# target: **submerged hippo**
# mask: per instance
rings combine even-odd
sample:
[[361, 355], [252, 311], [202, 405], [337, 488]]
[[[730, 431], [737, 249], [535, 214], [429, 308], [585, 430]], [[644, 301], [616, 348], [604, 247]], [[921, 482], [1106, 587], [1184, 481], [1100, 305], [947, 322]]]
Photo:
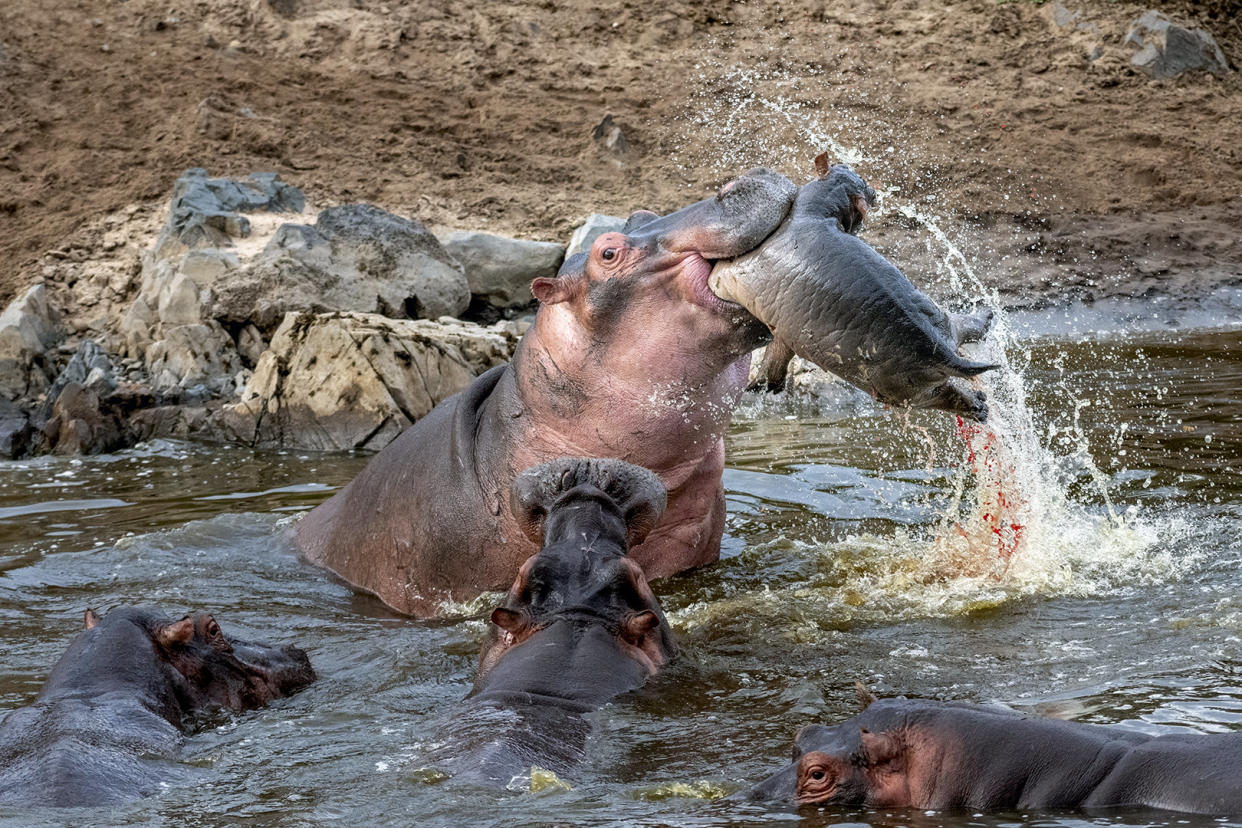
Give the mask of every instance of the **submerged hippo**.
[[662, 519], [630, 554], [650, 577], [662, 577], [716, 560], [724, 524], [723, 435], [747, 377], [750, 351], [767, 341], [768, 330], [740, 306], [719, 299], [706, 286], [714, 261], [751, 251], [782, 223], [797, 187], [775, 172], [755, 170], [725, 185], [717, 195], [662, 218], [637, 212], [624, 232], [600, 235], [588, 254], [569, 257], [556, 278], [538, 278], [531, 287], [541, 305], [511, 364], [492, 369], [418, 421], [379, 454], [349, 485], [307, 515], [296, 528], [296, 541], [305, 558], [408, 615], [430, 616], [489, 589], [504, 589], [538, 547], [522, 530], [507, 494], [518, 471], [560, 456], [618, 457], [655, 471], [668, 489], [668, 507]]
[[830, 804], [946, 810], [1085, 809], [1136, 807], [1218, 815], [1242, 815], [1242, 733], [1153, 735], [1116, 726], [1084, 724], [1031, 716], [976, 705], [895, 698], [874, 702], [859, 715], [834, 726], [811, 725], [800, 730], [795, 740], [795, 762], [745, 793], [748, 798], [781, 800], [801, 804]]
[[521, 568], [503, 604], [491, 613], [491, 628], [482, 648], [476, 683], [463, 710], [435, 736], [445, 747], [429, 758], [460, 780], [503, 785], [535, 766], [569, 777], [582, 759], [590, 727], [583, 715], [640, 686], [676, 653], [671, 631], [640, 567], [625, 554], [657, 525], [665, 506], [665, 488], [652, 472], [618, 461], [564, 457], [521, 473], [513, 484], [512, 509], [530, 540], [543, 546]]
[[955, 384], [954, 378], [970, 378], [998, 366], [964, 359], [957, 351], [963, 343], [981, 340], [991, 323], [991, 311], [972, 316], [946, 313], [875, 250], [854, 235], [874, 200], [875, 192], [846, 165], [828, 166], [818, 158], [821, 176], [800, 188], [793, 208], [780, 228], [757, 249], [734, 260], [715, 264], [709, 286], [717, 296], [743, 305], [771, 328], [776, 344], [763, 369], [769, 387], [782, 380], [791, 350], [891, 405], [943, 409], [980, 422], [988, 417], [984, 393]]
[[179, 778], [175, 760], [190, 716], [215, 709], [240, 711], [258, 708], [307, 686], [315, 677], [305, 652], [291, 646], [278, 647], [245, 642], [225, 635], [211, 615], [200, 612], [174, 620], [150, 609], [120, 608], [100, 618], [87, 609], [84, 630], [75, 637], [32, 705], [12, 711], [0, 725], [0, 805], [82, 807], [120, 803], [157, 792], [161, 784]]

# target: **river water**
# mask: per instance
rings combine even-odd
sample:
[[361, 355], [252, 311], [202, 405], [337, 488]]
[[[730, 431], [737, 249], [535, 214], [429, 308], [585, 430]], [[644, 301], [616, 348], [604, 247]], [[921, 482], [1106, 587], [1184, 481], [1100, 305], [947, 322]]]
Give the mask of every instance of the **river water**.
[[1024, 403], [993, 379], [998, 432], [961, 433], [944, 414], [898, 417], [849, 392], [803, 401], [748, 396], [728, 436], [728, 521], [722, 561], [704, 571], [655, 583], [684, 653], [652, 684], [595, 714], [589, 764], [571, 789], [520, 778], [502, 792], [457, 787], [419, 765], [436, 727], [468, 691], [489, 600], [460, 608], [460, 619], [422, 624], [398, 617], [296, 560], [281, 538], [283, 527], [356, 475], [368, 458], [264, 452], [163, 442], [104, 457], [41, 459], [0, 465], [0, 713], [28, 703], [80, 624], [83, 610], [141, 602], [175, 614], [203, 607], [240, 636], [299, 644], [308, 651], [321, 679], [303, 693], [261, 711], [211, 720], [187, 740], [184, 755], [194, 783], [107, 813], [0, 812], [3, 824], [518, 825], [546, 823], [711, 825], [791, 822], [899, 824], [1189, 824], [1175, 815], [936, 814], [776, 808], [719, 799], [787, 762], [793, 733], [808, 721], [832, 722], [853, 714], [855, 679], [879, 693], [991, 702], [1074, 720], [1219, 733], [1242, 725], [1242, 331], [1228, 326], [1151, 330], [1122, 337], [1044, 319], [1039, 336], [1012, 320], [1010, 357]]

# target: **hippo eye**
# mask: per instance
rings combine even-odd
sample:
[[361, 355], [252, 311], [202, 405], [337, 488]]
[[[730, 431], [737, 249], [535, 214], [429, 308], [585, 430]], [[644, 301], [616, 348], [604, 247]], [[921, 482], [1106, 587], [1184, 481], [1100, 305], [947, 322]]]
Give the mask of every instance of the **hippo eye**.
[[611, 261], [616, 258], [617, 252], [615, 248], [606, 248], [601, 253], [601, 258], [605, 261]]
[[826, 776], [825, 772], [821, 769], [818, 768], [810, 772], [810, 778], [816, 781], [823, 781]]

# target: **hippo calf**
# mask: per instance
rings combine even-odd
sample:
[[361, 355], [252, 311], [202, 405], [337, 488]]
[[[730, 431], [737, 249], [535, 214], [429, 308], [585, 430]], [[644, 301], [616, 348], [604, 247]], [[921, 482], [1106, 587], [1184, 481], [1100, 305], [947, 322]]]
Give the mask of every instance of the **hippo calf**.
[[121, 803], [157, 792], [161, 783], [180, 778], [173, 763], [182, 742], [188, 717], [215, 709], [242, 711], [260, 707], [303, 688], [316, 677], [305, 654], [301, 649], [250, 643], [226, 636], [212, 617], [201, 611], [175, 621], [151, 609], [119, 608], [101, 618], [88, 608], [83, 630], [55, 666], [33, 705], [11, 711], [0, 725], [0, 804], [23, 806], [86, 807]]
[[461, 711], [439, 731], [435, 740], [444, 745], [428, 758], [460, 781], [502, 786], [536, 766], [570, 778], [583, 759], [590, 726], [585, 714], [640, 686], [677, 652], [666, 619], [639, 566], [626, 555], [659, 522], [666, 503], [665, 489], [653, 472], [616, 460], [563, 458], [528, 469], [514, 480], [511, 505], [530, 540], [541, 544], [540, 551], [523, 564], [503, 603], [492, 612], [490, 632], [482, 647], [476, 683]]
[[822, 156], [816, 160], [821, 176], [799, 188], [793, 207], [781, 226], [758, 248], [736, 259], [715, 263], [709, 285], [716, 296], [742, 305], [770, 328], [776, 341], [763, 369], [767, 386], [784, 380], [784, 366], [793, 351], [889, 404], [945, 410], [979, 422], [987, 419], [986, 395], [953, 382], [956, 378], [970, 378], [998, 366], [966, 359], [957, 352], [961, 344], [981, 340], [991, 324], [991, 311], [972, 316], [946, 313], [880, 254], [854, 235], [875, 199], [875, 192], [846, 165], [829, 168]]
[[978, 705], [895, 698], [873, 702], [861, 714], [834, 726], [809, 725], [796, 734], [793, 763], [744, 794], [749, 799], [774, 799], [801, 804], [831, 804], [947, 810], [1084, 809], [1136, 807], [1215, 815], [1242, 815], [1242, 733], [1153, 735], [1117, 726], [1085, 724], [1019, 714]]

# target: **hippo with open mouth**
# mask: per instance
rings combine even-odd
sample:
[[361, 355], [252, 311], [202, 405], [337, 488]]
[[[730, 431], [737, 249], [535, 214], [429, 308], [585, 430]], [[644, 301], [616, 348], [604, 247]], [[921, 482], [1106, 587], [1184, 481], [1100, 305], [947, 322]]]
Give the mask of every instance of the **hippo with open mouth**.
[[523, 564], [503, 603], [492, 612], [489, 633], [482, 647], [475, 685], [466, 703], [434, 738], [445, 746], [427, 757], [460, 781], [503, 786], [536, 766], [572, 778], [583, 759], [591, 724], [585, 715], [622, 694], [639, 688], [676, 653], [669, 625], [639, 566], [626, 554], [660, 521], [667, 495], [657, 475], [615, 459], [561, 458], [524, 471], [514, 482], [511, 501], [527, 535], [542, 548]]
[[984, 393], [955, 383], [999, 366], [967, 359], [957, 352], [962, 343], [978, 341], [986, 334], [992, 318], [990, 310], [974, 316], [946, 313], [876, 251], [854, 235], [875, 199], [875, 192], [844, 164], [829, 168], [823, 155], [815, 160], [821, 176], [800, 188], [792, 210], [780, 227], [760, 247], [740, 257], [715, 264], [709, 285], [716, 295], [744, 306], [770, 328], [776, 341], [763, 369], [769, 387], [784, 379], [783, 369], [792, 351], [873, 395], [886, 404], [945, 410], [976, 421], [985, 421], [988, 411]]
[[316, 678], [305, 653], [298, 648], [247, 642], [225, 634], [212, 616], [201, 611], [176, 620], [150, 609], [123, 607], [100, 617], [88, 608], [84, 626], [56, 665], [33, 704], [10, 712], [0, 725], [0, 803], [15, 806], [92, 807], [121, 803], [152, 794], [184, 776], [174, 762], [190, 720], [200, 714], [220, 709], [238, 712], [259, 708], [308, 686]]
[[833, 726], [809, 725], [796, 734], [793, 763], [739, 796], [749, 799], [782, 801], [800, 805], [831, 805], [978, 811], [1143, 808], [1228, 816], [1242, 815], [1242, 733], [1215, 734], [1189, 733], [1155, 735], [1119, 726], [1078, 723], [1021, 714], [975, 704], [892, 698], [872, 702], [861, 714]]
[[644, 211], [635, 213], [623, 232], [601, 234], [588, 253], [569, 257], [556, 277], [534, 279], [531, 290], [541, 305], [511, 364], [492, 369], [426, 415], [378, 454], [350, 484], [310, 512], [296, 527], [296, 542], [305, 558], [404, 613], [428, 617], [490, 589], [505, 589], [537, 547], [523, 531], [507, 495], [514, 478], [524, 469], [566, 455], [622, 459], [656, 472], [668, 490], [668, 506], [661, 519], [629, 554], [652, 579], [716, 561], [724, 526], [724, 434], [747, 380], [751, 352], [767, 340], [767, 328], [739, 305], [721, 300], [706, 286], [715, 260], [739, 256], [761, 244], [784, 220], [798, 188], [782, 175], [758, 168], [724, 185], [717, 194], [663, 217]]

